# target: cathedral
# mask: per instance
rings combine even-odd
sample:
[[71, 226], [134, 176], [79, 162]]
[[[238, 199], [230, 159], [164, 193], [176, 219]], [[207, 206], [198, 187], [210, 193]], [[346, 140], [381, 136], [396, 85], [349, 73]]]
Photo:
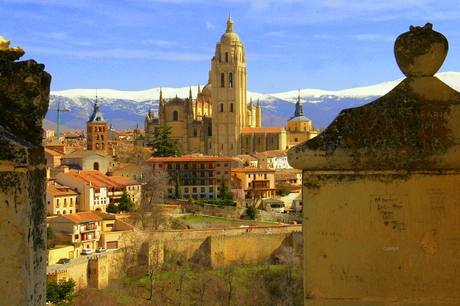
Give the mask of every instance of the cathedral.
[[[232, 157], [241, 154], [271, 150], [284, 150], [289, 148], [294, 140], [307, 140], [314, 135], [311, 129], [311, 121], [304, 117], [299, 100], [296, 105], [295, 116], [289, 120], [295, 122], [288, 125], [288, 131], [283, 127], [261, 127], [262, 119], [260, 101], [253, 103], [252, 98], [248, 104], [247, 95], [247, 84], [246, 61], [244, 46], [239, 37], [234, 31], [232, 17], [228, 18], [226, 31], [217, 44], [215, 54], [211, 61], [208, 84], [202, 88], [198, 88], [197, 96], [193, 99], [191, 90], [188, 98], [182, 99], [176, 97], [168, 100], [164, 99], [160, 90], [158, 117], [151, 109], [147, 115], [144, 122], [145, 136], [139, 136], [136, 140], [137, 145], [146, 146], [153, 138], [153, 129], [157, 126], [164, 126], [171, 127], [171, 138], [178, 139], [182, 154], [200, 153], [207, 155]], [[299, 135], [291, 139], [290, 134], [291, 129]]]

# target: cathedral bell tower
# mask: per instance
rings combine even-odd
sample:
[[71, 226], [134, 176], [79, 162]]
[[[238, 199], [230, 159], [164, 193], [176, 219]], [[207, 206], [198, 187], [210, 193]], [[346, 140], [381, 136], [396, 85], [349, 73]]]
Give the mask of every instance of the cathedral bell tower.
[[228, 18], [226, 31], [216, 45], [215, 55], [211, 62], [211, 69], [209, 73], [209, 77], [212, 90], [211, 100], [212, 108], [212, 138], [209, 150], [210, 153], [217, 156], [234, 156], [241, 153], [241, 129], [247, 127], [248, 121], [246, 67], [246, 61], [244, 47], [238, 36], [234, 31], [232, 18]]
[[92, 150], [103, 151], [102, 153], [105, 155], [108, 149], [107, 144], [108, 124], [100, 111], [99, 105], [96, 96], [96, 101], [92, 115], [90, 117], [88, 122], [86, 123], [87, 127], [87, 150]]

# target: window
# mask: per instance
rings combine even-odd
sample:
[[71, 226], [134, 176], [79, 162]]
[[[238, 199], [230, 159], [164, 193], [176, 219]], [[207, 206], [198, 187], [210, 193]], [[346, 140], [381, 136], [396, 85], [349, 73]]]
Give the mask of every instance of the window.
[[296, 138], [295, 137], [294, 142], [298, 142], [298, 138]]
[[220, 105], [220, 112], [223, 112], [224, 111], [224, 107], [222, 102]]
[[228, 163], [226, 163], [225, 162], [224, 167], [228, 167]]
[[229, 73], [229, 87], [233, 87], [233, 74], [231, 73]]
[[201, 187], [201, 192], [206, 192], [205, 187]]
[[234, 112], [234, 106], [232, 102], [230, 105], [230, 112]]
[[99, 135], [96, 135], [96, 140], [99, 140]]
[[101, 140], [104, 141], [104, 135], [101, 135]]
[[197, 188], [195, 187], [193, 187], [192, 192], [195, 193], [197, 192]]
[[225, 62], [228, 62], [228, 52], [226, 52], [225, 55]]
[[219, 87], [225, 87], [225, 77], [224, 73], [221, 73], [221, 86]]
[[99, 171], [99, 163], [97, 162], [96, 161], [93, 165], [93, 170], [95, 170]]
[[173, 113], [173, 120], [176, 121], [178, 120], [178, 113], [179, 112], [175, 111]]
[[197, 130], [196, 127], [193, 131], [193, 137], [197, 137]]
[[187, 187], [184, 188], [184, 193], [189, 193], [189, 188]]

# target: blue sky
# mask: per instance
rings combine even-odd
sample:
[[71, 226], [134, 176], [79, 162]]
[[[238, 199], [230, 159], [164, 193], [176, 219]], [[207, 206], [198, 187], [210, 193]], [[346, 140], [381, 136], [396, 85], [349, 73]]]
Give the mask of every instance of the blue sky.
[[51, 90], [61, 90], [77, 88], [108, 88], [120, 90], [144, 90], [156, 87], [184, 87], [207, 83], [211, 59], [214, 54], [215, 45], [225, 31], [228, 14], [232, 15], [235, 31], [245, 45], [247, 58], [248, 90], [267, 94], [299, 89], [314, 88], [326, 90], [338, 90], [371, 85], [404, 77], [394, 61], [393, 44], [398, 35], [409, 30], [409, 25], [423, 25], [427, 22], [433, 23], [433, 29], [444, 34], [449, 41], [449, 55], [440, 71], [460, 71], [460, 1], [402, 0], [283, 0], [99, 0], [0, 0], [0, 35], [12, 41], [11, 46], [20, 45], [26, 52], [22, 59], [33, 59], [44, 64], [53, 77]]

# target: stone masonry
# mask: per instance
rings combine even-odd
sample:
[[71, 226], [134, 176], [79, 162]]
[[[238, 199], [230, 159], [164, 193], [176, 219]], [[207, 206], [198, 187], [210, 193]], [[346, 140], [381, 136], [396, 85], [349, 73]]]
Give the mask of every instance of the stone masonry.
[[342, 111], [326, 130], [315, 138], [289, 150], [289, 162], [294, 168], [303, 169], [303, 194], [304, 278], [305, 304], [338, 305], [386, 305], [392, 303], [407, 305], [417, 303], [421, 305], [460, 304], [460, 148], [460, 94], [434, 76], [446, 57], [448, 49], [447, 39], [441, 34], [432, 30], [432, 24], [422, 27], [412, 27], [396, 39], [394, 52], [400, 69], [407, 77], [386, 95], [364, 106]]
[[3, 284], [0, 288], [1, 305], [44, 305], [46, 301], [46, 257], [45, 164], [44, 151], [41, 145], [42, 135], [42, 121], [48, 109], [49, 93], [51, 76], [44, 71], [44, 66], [32, 60], [16, 62], [25, 52], [19, 47], [9, 48], [9, 41], [0, 37], [0, 187], [0, 245], [2, 245], [0, 282]]

